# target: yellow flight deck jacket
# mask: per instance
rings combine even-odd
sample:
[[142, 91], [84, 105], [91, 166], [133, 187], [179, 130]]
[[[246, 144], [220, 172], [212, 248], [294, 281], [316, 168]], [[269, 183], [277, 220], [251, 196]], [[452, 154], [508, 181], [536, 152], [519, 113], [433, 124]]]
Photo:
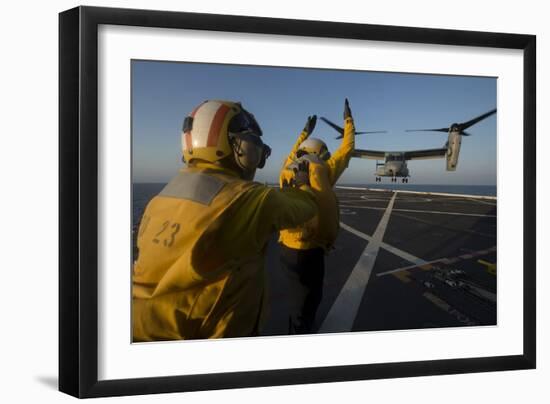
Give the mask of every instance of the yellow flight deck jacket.
[[[290, 229], [280, 231], [279, 242], [290, 248], [303, 250], [321, 247], [326, 250], [330, 249], [336, 240], [339, 227], [339, 211], [338, 202], [333, 187], [348, 165], [355, 145], [355, 129], [352, 117], [345, 119], [343, 139], [339, 147], [327, 161], [322, 163], [327, 168], [328, 176], [324, 179], [320, 176], [311, 176], [310, 181], [311, 188], [316, 191], [317, 202], [319, 206], [319, 214], [303, 225]], [[308, 133], [303, 130], [292, 149], [284, 165], [280, 175], [280, 186], [284, 180], [288, 181], [295, 175], [289, 167], [296, 158], [296, 153], [301, 143], [307, 139]]]
[[271, 234], [282, 229], [297, 226], [312, 218], [318, 212], [314, 192], [308, 187], [281, 190], [241, 179], [233, 172], [205, 162], [193, 168], [185, 168], [147, 205], [140, 224], [137, 241], [139, 256], [133, 267], [133, 341], [148, 341], [247, 336], [257, 332], [266, 308], [266, 281], [264, 271], [264, 255], [267, 242]]

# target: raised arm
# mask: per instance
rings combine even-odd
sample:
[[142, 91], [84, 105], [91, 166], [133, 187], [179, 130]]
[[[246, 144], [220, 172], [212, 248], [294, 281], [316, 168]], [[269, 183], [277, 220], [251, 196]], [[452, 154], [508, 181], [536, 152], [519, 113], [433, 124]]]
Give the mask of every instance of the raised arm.
[[289, 228], [293, 228], [301, 225], [315, 216], [318, 210], [313, 192], [305, 187], [301, 189], [295, 188], [287, 188], [280, 190], [274, 189], [270, 190], [269, 195], [267, 195], [264, 208], [264, 215], [270, 218], [266, 221], [271, 223], [272, 227], [271, 230], [277, 231]]
[[348, 100], [345, 100], [344, 117], [344, 130], [342, 142], [336, 151], [335, 151], [327, 162], [329, 169], [329, 176], [332, 187], [344, 171], [348, 166], [350, 160], [355, 147], [355, 127]]

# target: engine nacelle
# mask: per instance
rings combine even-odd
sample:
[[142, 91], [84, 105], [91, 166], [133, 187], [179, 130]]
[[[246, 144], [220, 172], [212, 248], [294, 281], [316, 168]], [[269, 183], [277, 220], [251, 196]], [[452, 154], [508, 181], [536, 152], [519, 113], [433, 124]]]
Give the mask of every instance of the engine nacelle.
[[455, 171], [457, 167], [458, 163], [462, 137], [459, 133], [453, 132], [449, 134], [447, 146], [447, 152], [446, 159], [447, 163], [446, 168], [447, 171]]

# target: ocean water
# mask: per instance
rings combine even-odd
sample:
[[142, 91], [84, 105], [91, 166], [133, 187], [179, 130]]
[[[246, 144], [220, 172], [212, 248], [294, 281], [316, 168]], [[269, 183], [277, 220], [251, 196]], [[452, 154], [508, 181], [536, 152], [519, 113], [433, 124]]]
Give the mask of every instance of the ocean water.
[[136, 260], [138, 255], [137, 242], [137, 233], [139, 228], [139, 224], [144, 211], [149, 201], [161, 191], [166, 184], [162, 183], [133, 183], [132, 186], [132, 255], [133, 253], [132, 261]]
[[161, 191], [166, 184], [162, 183], [132, 183], [132, 221], [134, 230], [139, 221], [148, 202]]

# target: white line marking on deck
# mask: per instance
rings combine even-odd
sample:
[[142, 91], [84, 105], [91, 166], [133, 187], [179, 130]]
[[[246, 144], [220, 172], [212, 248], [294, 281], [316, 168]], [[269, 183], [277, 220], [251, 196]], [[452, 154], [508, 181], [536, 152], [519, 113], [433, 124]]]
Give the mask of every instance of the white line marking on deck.
[[424, 261], [423, 263], [406, 266], [383, 272], [378, 273], [377, 276], [378, 277], [412, 269], [422, 265], [437, 263], [450, 264], [455, 263], [462, 260], [474, 258], [489, 254], [490, 253], [496, 251], [496, 246], [483, 250], [476, 251], [470, 254], [466, 254], [455, 257], [445, 257], [429, 261]]
[[468, 198], [468, 200], [491, 206], [496, 206], [496, 201], [494, 202], [490, 202], [480, 199]]
[[[403, 197], [404, 196], [400, 197], [400, 202], [403, 203], [419, 203], [432, 202], [433, 200], [429, 198], [415, 197], [411, 198], [407, 198], [407, 196]], [[360, 199], [368, 202], [373, 201], [386, 201], [390, 199], [390, 195], [385, 198], [376, 197], [378, 198], [372, 198], [372, 196], [368, 195], [362, 195], [361, 194]]]
[[372, 191], [379, 192], [398, 192], [402, 194], [422, 195], [437, 196], [441, 196], [457, 198], [468, 198], [479, 199], [492, 200], [496, 201], [498, 197], [494, 196], [477, 195], [467, 194], [459, 194], [449, 193], [435, 192], [415, 191], [400, 189], [390, 190], [392, 189], [385, 189], [362, 187], [356, 187], [336, 186], [337, 189], [341, 189], [358, 190], [372, 192]]
[[437, 260], [426, 261], [421, 264], [415, 264], [408, 266], [402, 267], [395, 269], [383, 272], [378, 273], [377, 276], [378, 277], [387, 275], [404, 271], [415, 268], [422, 265], [426, 265], [436, 263], [446, 263], [449, 261], [445, 258], [435, 259]]
[[[394, 212], [424, 213], [434, 214], [455, 215], [462, 216], [481, 217], [496, 218], [496, 215], [478, 214], [457, 212], [439, 211], [420, 210], [406, 209], [393, 209]], [[386, 208], [377, 207], [363, 206], [340, 205], [340, 207], [347, 208], [360, 209], [383, 210]]]
[[[426, 261], [407, 252], [397, 248], [384, 242], [380, 242], [380, 247], [403, 259], [408, 261], [416, 265], [423, 265], [427, 263]], [[344, 229], [353, 234], [370, 242], [374, 238], [354, 228], [349, 226], [342, 222], [340, 222], [340, 226]]]
[[394, 193], [372, 237], [359, 259], [320, 327], [319, 332], [351, 331], [363, 296], [378, 254], [391, 214], [397, 193]]

